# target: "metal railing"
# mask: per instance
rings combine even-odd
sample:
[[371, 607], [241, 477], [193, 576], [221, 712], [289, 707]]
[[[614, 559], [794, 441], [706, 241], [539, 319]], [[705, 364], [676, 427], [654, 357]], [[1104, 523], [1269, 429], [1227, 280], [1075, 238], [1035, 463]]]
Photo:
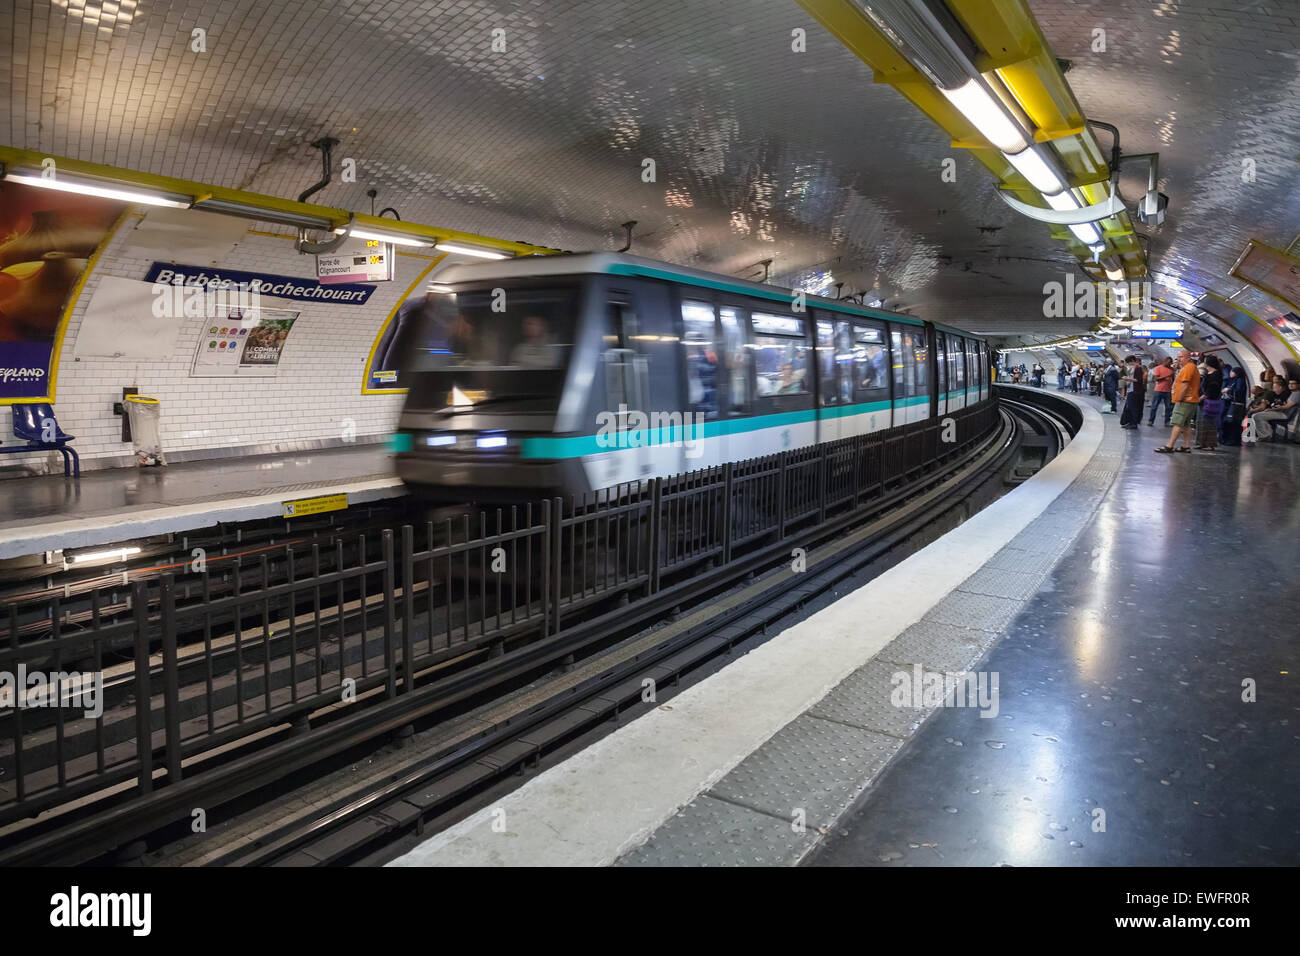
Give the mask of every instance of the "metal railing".
[[[195, 773], [220, 773], [215, 763], [199, 760], [286, 725], [301, 732], [355, 706], [380, 704], [486, 657], [500, 656], [561, 631], [587, 609], [646, 598], [705, 564], [717, 565], [859, 508], [971, 449], [999, 422], [996, 402], [989, 401], [944, 418], [592, 494], [384, 530], [322, 555], [320, 546], [260, 560], [254, 573], [242, 568], [171, 574], [89, 594], [90, 613], [69, 614], [58, 596], [0, 609], [0, 678], [26, 676], [19, 698], [0, 699], [0, 826], [109, 787], [137, 796]], [[18, 623], [48, 614], [49, 628], [35, 640]], [[96, 703], [83, 694], [98, 678], [102, 689]]]

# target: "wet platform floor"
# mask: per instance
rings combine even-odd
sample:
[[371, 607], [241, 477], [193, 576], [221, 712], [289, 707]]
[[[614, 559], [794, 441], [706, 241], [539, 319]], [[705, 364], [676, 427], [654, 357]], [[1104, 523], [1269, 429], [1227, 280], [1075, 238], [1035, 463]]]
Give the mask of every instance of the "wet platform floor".
[[1263, 445], [1187, 455], [1154, 455], [1167, 430], [1144, 426], [1125, 435], [1128, 447], [1113, 487], [1043, 587], [1030, 600], [979, 669], [999, 676], [998, 715], [985, 719], [975, 708], [946, 708], [935, 714], [881, 777], [840, 820], [804, 865], [1294, 865], [1300, 862], [1300, 690], [1297, 686], [1300, 609], [1300, 448]]

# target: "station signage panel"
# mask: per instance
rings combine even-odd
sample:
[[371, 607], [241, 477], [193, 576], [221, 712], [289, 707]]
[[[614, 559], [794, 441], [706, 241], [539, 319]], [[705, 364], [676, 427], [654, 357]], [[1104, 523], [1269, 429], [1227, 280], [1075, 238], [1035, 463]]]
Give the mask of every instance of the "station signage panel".
[[1129, 329], [1129, 338], [1156, 339], [1173, 339], [1180, 338], [1184, 333], [1183, 323], [1178, 321], [1162, 322], [1154, 322], [1138, 323]]
[[355, 284], [323, 284], [318, 279], [160, 262], [153, 262], [143, 281], [202, 288], [209, 291], [240, 289], [265, 295], [304, 301], [328, 302], [342, 304], [364, 304], [375, 290], [375, 286]]
[[394, 276], [394, 257], [392, 245], [375, 240], [358, 240], [344, 245], [338, 252], [316, 255], [317, 275], [321, 284], [391, 281]]

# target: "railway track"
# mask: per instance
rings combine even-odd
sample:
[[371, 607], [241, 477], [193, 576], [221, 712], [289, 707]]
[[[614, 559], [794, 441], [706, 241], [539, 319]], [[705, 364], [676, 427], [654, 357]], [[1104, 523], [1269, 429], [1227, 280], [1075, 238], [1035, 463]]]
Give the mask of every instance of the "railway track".
[[[355, 862], [398, 835], [438, 824], [524, 766], [553, 758], [621, 713], [644, 707], [642, 683], [648, 675], [660, 688], [709, 666], [827, 588], [969, 513], [977, 489], [999, 480], [1023, 444], [1053, 434], [1052, 419], [1029, 406], [1004, 412], [994, 435], [914, 482], [882, 493], [868, 504], [746, 552], [720, 567], [711, 561], [670, 574], [656, 594], [627, 603], [626, 589], [569, 609], [562, 632], [531, 637], [502, 656], [496, 643], [452, 648], [403, 678], [401, 696], [384, 701], [382, 683], [361, 693], [375, 708], [324, 707], [312, 714], [313, 747], [297, 747], [297, 726], [274, 726], [222, 747], [201, 774], [171, 782], [147, 797], [12, 830], [20, 840], [0, 852], [0, 864], [110, 862], [159, 845], [168, 848], [147, 857], [165, 862], [280, 863], [293, 864]], [[351, 786], [333, 788], [344, 796], [316, 798], [309, 814], [292, 810], [293, 794], [333, 773], [351, 777]], [[205, 807], [224, 821], [209, 834], [186, 836], [185, 817], [193, 807]], [[808, 574], [796, 575], [780, 571], [794, 546], [809, 549]], [[428, 591], [427, 614], [451, 602], [434, 600], [432, 577], [411, 589]], [[375, 748], [395, 738], [419, 746], [387, 748], [383, 760], [374, 760]], [[383, 768], [377, 777], [345, 771], [355, 761]], [[212, 660], [213, 646], [194, 658]], [[256, 632], [244, 651], [256, 652]], [[117, 678], [126, 686], [127, 668]]]
[[[664, 704], [677, 684], [710, 671], [735, 651], [763, 640], [768, 631], [805, 606], [850, 579], [879, 572], [886, 561], [897, 560], [964, 518], [1013, 473], [1025, 440], [1056, 443], [1047, 460], [1068, 440], [1068, 425], [1055, 416], [1018, 401], [1005, 418], [997, 439], [915, 494], [863, 523], [809, 541], [808, 572], [799, 575], [784, 567], [769, 569], [662, 625], [628, 635], [602, 651], [465, 714], [461, 720], [421, 733], [409, 759], [399, 749], [362, 783], [353, 780], [310, 809], [275, 806], [203, 844], [156, 855], [151, 862], [227, 866], [324, 866], [384, 862], [432, 828], [441, 829], [510, 788], [523, 774], [563, 758], [620, 719]], [[658, 689], [647, 701], [646, 686]]]

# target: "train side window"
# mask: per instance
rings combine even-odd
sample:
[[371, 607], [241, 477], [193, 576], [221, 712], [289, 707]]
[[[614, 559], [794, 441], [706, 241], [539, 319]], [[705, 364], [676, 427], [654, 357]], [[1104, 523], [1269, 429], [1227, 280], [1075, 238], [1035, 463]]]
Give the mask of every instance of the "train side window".
[[745, 328], [747, 324], [747, 316], [744, 310], [724, 305], [719, 310], [722, 331], [723, 353], [728, 385], [727, 406], [732, 414], [745, 414], [751, 409], [753, 395], [750, 351], [746, 346]]
[[854, 372], [858, 399], [862, 401], [876, 401], [888, 398], [889, 387], [888, 374], [888, 358], [883, 324], [858, 319], [854, 328]]
[[757, 392], [758, 397], [781, 395], [802, 395], [810, 393], [808, 349], [803, 320], [787, 316], [754, 312], [751, 319], [754, 336], [754, 358]]
[[704, 415], [706, 419], [716, 419], [718, 415], [718, 366], [715, 319], [714, 307], [708, 303], [687, 300], [682, 303], [684, 365], [687, 385], [687, 398], [692, 412]]

